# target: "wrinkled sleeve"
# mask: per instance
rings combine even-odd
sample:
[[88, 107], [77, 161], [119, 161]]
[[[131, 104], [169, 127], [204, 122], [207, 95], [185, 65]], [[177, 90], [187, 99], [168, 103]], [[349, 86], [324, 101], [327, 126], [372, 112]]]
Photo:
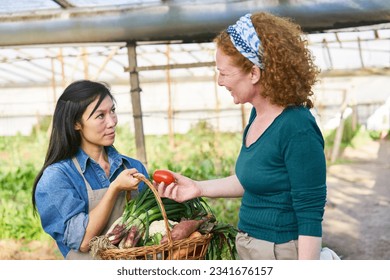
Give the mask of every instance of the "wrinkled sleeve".
[[77, 250], [79, 249], [82, 241], [85, 234], [86, 228], [88, 224], [88, 216], [84, 212], [80, 212], [68, 220], [66, 224], [63, 242], [66, 245], [70, 248]]
[[290, 180], [293, 207], [298, 221], [298, 235], [304, 235], [322, 237], [322, 222], [326, 200], [326, 162], [324, 152], [323, 139], [321, 135], [311, 130], [296, 133], [288, 142], [285, 152], [285, 160]]
[[71, 177], [58, 167], [49, 166], [44, 172], [37, 185], [35, 196], [37, 208], [40, 216], [43, 229], [58, 242], [61, 242], [72, 249], [78, 250], [85, 232], [86, 226], [88, 222], [87, 208], [88, 204], [82, 196], [79, 191], [81, 189], [80, 182], [74, 181]]

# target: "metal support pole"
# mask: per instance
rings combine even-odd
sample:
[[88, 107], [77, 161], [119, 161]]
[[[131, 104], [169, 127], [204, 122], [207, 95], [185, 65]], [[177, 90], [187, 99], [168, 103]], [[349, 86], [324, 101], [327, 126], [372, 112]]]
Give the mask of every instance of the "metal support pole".
[[342, 95], [342, 101], [340, 109], [340, 123], [336, 131], [335, 140], [334, 138], [334, 143], [331, 156], [331, 163], [334, 163], [337, 159], [339, 155], [341, 146], [344, 129], [345, 119], [345, 111], [347, 107], [348, 103], [347, 94], [347, 90], [343, 90]]
[[326, 49], [329, 60], [330, 66], [330, 67], [328, 68], [333, 69], [333, 63], [332, 58], [328, 44], [327, 40], [325, 39], [323, 39], [322, 44], [323, 42], [323, 47]]
[[361, 40], [359, 36], [357, 40], [358, 42], [359, 55], [361, 64], [361, 68], [365, 68], [363, 57], [361, 44]]
[[137, 70], [136, 42], [127, 44], [129, 65], [130, 73], [131, 98], [134, 122], [137, 159], [141, 161], [146, 167], [147, 165], [146, 151], [145, 144], [145, 140], [143, 128], [141, 101], [140, 95], [141, 89], [139, 83], [139, 76]]
[[[174, 131], [174, 127], [173, 120], [174, 122], [173, 104], [172, 100], [171, 83], [171, 79], [170, 70], [168, 67], [166, 70], [167, 83], [168, 97], [168, 124], [169, 144], [171, 148], [175, 148]], [[169, 44], [166, 45], [167, 49], [166, 48], [167, 65], [171, 64], [170, 63], [170, 48]]]

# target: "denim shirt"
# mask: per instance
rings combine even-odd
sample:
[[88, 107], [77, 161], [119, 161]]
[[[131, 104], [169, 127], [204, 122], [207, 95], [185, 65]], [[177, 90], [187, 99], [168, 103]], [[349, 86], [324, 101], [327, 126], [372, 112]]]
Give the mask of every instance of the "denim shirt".
[[[54, 238], [64, 258], [71, 249], [78, 250], [85, 233], [88, 222], [89, 207], [87, 190], [83, 178], [74, 165], [71, 158], [53, 164], [47, 167], [44, 171], [37, 185], [35, 196], [37, 208], [44, 231]], [[93, 190], [107, 188], [124, 169], [124, 165], [128, 168], [134, 168], [149, 178], [147, 171], [141, 162], [132, 158], [120, 154], [112, 147], [106, 147], [110, 166], [110, 173], [108, 178], [102, 168], [80, 148], [75, 156], [79, 163], [84, 176]], [[142, 181], [137, 188], [141, 191], [145, 186]]]

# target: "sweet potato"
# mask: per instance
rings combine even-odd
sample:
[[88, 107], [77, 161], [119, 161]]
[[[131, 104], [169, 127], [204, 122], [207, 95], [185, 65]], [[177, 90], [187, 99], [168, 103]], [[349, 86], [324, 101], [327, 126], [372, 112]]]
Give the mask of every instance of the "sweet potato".
[[[181, 221], [173, 227], [171, 232], [172, 240], [173, 241], [180, 240], [188, 237], [199, 228], [199, 226], [205, 221], [202, 219], [200, 220], [183, 220]], [[161, 239], [161, 244], [168, 242], [168, 239], [166, 235]]]
[[[180, 248], [173, 251], [172, 258], [174, 260], [187, 259], [188, 257], [188, 256], [192, 255], [196, 246], [196, 244], [193, 244], [186, 248]], [[188, 238], [190, 239], [198, 237], [202, 236], [200, 235], [202, 234], [198, 231], [194, 231]]]
[[199, 237], [203, 235], [198, 231], [196, 231], [192, 233], [188, 238], [191, 238], [189, 239]]

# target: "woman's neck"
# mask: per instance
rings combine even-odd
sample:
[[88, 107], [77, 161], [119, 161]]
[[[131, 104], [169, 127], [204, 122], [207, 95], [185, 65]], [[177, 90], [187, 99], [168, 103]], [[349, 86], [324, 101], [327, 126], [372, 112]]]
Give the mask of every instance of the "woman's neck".
[[81, 147], [86, 154], [91, 158], [98, 163], [103, 162], [108, 162], [108, 157], [104, 147], [103, 146], [99, 146], [87, 147], [82, 145]]
[[261, 97], [262, 98], [259, 98], [257, 102], [252, 104], [255, 107], [257, 119], [273, 119], [280, 115], [281, 113], [285, 108], [285, 107], [278, 105], [272, 104], [269, 100], [269, 99]]

